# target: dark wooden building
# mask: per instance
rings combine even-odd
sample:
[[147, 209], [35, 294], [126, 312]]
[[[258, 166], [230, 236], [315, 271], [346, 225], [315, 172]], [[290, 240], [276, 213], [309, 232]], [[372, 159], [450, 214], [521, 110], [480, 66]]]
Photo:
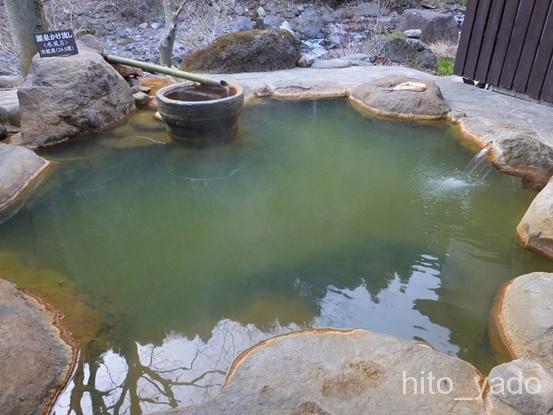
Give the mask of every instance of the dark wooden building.
[[454, 69], [456, 75], [538, 100], [553, 103], [553, 0], [469, 0]]

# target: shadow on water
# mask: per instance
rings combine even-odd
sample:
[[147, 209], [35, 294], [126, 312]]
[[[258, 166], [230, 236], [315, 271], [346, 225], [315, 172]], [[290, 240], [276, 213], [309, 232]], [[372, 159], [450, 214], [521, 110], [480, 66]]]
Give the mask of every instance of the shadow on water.
[[69, 328], [86, 327], [87, 314], [73, 313], [77, 307], [59, 287], [68, 287], [92, 312], [94, 324], [78, 335], [84, 351], [74, 378], [56, 406], [56, 413], [140, 413], [201, 402], [219, 389], [231, 360], [243, 349], [267, 337], [306, 326], [360, 327], [428, 342], [437, 349], [467, 359], [485, 371], [496, 362], [487, 339], [488, 312], [496, 290], [505, 281], [524, 272], [551, 269], [551, 265], [516, 245], [513, 230], [534, 194], [519, 188], [519, 183], [494, 171], [481, 175], [484, 157], [479, 156], [468, 165], [472, 155], [460, 145], [445, 124], [399, 122], [360, 116], [341, 100], [300, 102], [266, 101], [243, 112], [239, 135], [232, 144], [210, 148], [192, 148], [171, 142], [163, 126], [151, 120], [152, 113], [140, 112], [119, 127], [45, 155], [60, 162], [60, 167], [18, 215], [0, 227], [1, 272], [25, 287], [48, 294], [47, 299], [65, 312]]

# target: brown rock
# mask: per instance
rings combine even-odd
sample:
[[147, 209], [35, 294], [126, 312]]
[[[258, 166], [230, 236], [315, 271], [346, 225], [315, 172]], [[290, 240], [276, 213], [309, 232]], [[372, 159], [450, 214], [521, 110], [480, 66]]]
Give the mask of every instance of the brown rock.
[[[187, 408], [172, 410], [165, 414], [317, 414], [321, 415], [332, 414], [485, 414], [482, 400], [466, 401], [455, 401], [455, 397], [478, 397], [478, 383], [483, 379], [473, 366], [456, 358], [440, 353], [427, 346], [386, 335], [373, 333], [359, 329], [351, 330], [315, 329], [288, 334], [271, 338], [243, 352], [234, 362], [227, 376], [226, 385], [216, 397], [202, 404]], [[421, 380], [421, 373], [435, 375], [434, 393], [421, 393], [420, 387], [415, 395], [414, 381], [404, 381], [410, 378]], [[438, 393], [436, 385], [439, 381], [441, 390], [446, 390], [450, 381], [453, 385], [451, 393]], [[445, 382], [441, 377], [449, 377]]]
[[4, 144], [0, 144], [0, 224], [16, 213], [33, 188], [38, 185], [49, 164], [49, 162], [40, 157], [30, 150], [23, 147]]
[[503, 286], [498, 296], [491, 323], [491, 332], [497, 336], [497, 340], [504, 346], [512, 358], [524, 358], [533, 359], [549, 371], [553, 371], [553, 273], [535, 272], [518, 277]]
[[[445, 101], [439, 88], [433, 81], [425, 80], [420, 80], [399, 76], [388, 76], [372, 82], [363, 84], [351, 91], [350, 99], [361, 107], [369, 110], [377, 114], [386, 116], [409, 119], [433, 120], [445, 118], [450, 111], [449, 107]], [[403, 89], [399, 86], [408, 82], [421, 83], [427, 87], [422, 91]]]
[[72, 349], [62, 340], [59, 329], [55, 325], [55, 315], [36, 300], [18, 291], [14, 285], [7, 281], [0, 279], [0, 361], [0, 406], [2, 415], [35, 415], [46, 414], [55, 397], [67, 380], [70, 373], [75, 355]]
[[553, 182], [550, 182], [534, 199], [521, 221], [517, 227], [517, 235], [520, 242], [524, 247], [530, 249], [548, 257], [553, 259]]

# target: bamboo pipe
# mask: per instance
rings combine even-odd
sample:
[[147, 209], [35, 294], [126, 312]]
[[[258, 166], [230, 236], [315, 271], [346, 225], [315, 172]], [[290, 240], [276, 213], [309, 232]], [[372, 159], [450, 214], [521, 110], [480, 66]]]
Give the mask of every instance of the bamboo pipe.
[[121, 57], [112, 55], [104, 55], [105, 60], [110, 63], [121, 64], [136, 67], [147, 71], [160, 73], [180, 78], [185, 79], [205, 85], [226, 87], [229, 84], [223, 80], [216, 80], [191, 73], [183, 71], [177, 69], [140, 61]]

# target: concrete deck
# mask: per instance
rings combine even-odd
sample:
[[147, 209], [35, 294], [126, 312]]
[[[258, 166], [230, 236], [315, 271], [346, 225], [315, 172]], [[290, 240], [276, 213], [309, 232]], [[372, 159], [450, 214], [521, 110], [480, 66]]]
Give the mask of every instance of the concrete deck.
[[481, 140], [481, 147], [490, 141], [497, 132], [506, 127], [510, 129], [515, 126], [534, 131], [542, 142], [553, 147], [553, 107], [542, 105], [464, 84], [460, 78], [455, 76], [440, 77], [416, 70], [399, 66], [368, 66], [333, 69], [322, 69], [300, 68], [272, 72], [220, 75], [221, 78], [233, 80], [255, 91], [259, 91], [265, 88], [274, 89], [295, 85], [306, 89], [311, 87], [316, 91], [316, 85], [333, 83], [337, 87], [349, 90], [363, 83], [375, 80], [387, 75], [401, 75], [421, 79], [433, 79], [441, 89], [445, 99], [452, 109], [452, 115], [467, 133]]

